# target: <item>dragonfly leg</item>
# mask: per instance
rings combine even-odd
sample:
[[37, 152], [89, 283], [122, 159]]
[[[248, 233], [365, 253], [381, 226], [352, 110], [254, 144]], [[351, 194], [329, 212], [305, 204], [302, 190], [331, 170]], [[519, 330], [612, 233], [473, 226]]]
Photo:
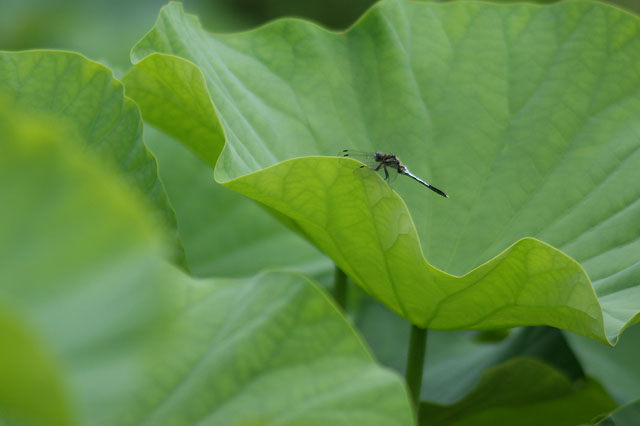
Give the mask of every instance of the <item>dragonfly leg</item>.
[[389, 178], [389, 174], [386, 166], [384, 167], [383, 167], [385, 175], [385, 180], [387, 180], [388, 182]]

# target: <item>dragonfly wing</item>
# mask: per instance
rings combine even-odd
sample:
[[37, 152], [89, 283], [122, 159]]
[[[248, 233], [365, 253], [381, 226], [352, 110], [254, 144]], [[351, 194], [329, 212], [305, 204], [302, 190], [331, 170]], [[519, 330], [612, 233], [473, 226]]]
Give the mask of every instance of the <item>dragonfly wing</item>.
[[394, 182], [399, 174], [400, 174], [397, 169], [389, 167], [387, 167], [387, 169], [389, 177], [387, 178], [385, 177], [386, 181], [390, 183]]
[[380, 163], [375, 161], [375, 153], [371, 152], [360, 151], [348, 150], [344, 150], [340, 152], [340, 156], [351, 158], [361, 162], [370, 168], [376, 169]]

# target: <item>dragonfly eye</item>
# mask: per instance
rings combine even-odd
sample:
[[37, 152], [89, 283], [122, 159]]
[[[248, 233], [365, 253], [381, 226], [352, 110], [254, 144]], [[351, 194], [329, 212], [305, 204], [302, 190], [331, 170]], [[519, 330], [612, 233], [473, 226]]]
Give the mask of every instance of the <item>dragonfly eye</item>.
[[384, 154], [381, 152], [375, 152], [374, 155], [374, 160], [377, 161], [382, 161], [384, 158]]

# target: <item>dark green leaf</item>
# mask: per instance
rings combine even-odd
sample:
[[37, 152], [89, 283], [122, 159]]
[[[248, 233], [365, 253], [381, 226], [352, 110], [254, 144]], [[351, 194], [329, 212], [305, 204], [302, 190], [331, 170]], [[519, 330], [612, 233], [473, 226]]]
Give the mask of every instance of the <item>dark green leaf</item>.
[[488, 369], [483, 375], [476, 388], [460, 401], [450, 406], [443, 406], [427, 403], [420, 403], [420, 425], [451, 425], [462, 426], [505, 425], [518, 426], [548, 424], [556, 426], [572, 426], [592, 420], [593, 418], [614, 408], [615, 404], [598, 383], [592, 380], [587, 380], [575, 387], [560, 373], [541, 362], [525, 358], [511, 360], [499, 366]]
[[565, 333], [569, 343], [588, 375], [599, 380], [619, 402], [628, 402], [637, 398], [640, 393], [640, 368], [638, 368], [638, 354], [640, 354], [640, 325], [635, 325], [626, 331], [614, 348], [607, 347], [590, 340], [569, 333]]
[[617, 409], [608, 416], [596, 424], [596, 426], [636, 426], [640, 417], [640, 400], [636, 399], [636, 400]]

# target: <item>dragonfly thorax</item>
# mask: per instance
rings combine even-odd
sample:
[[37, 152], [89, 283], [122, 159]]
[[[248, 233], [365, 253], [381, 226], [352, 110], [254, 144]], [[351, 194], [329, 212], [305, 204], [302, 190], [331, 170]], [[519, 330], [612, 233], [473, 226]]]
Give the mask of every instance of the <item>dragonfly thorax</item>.
[[395, 167], [399, 162], [396, 156], [397, 155], [381, 152], [375, 152], [374, 155], [374, 159], [376, 162]]

